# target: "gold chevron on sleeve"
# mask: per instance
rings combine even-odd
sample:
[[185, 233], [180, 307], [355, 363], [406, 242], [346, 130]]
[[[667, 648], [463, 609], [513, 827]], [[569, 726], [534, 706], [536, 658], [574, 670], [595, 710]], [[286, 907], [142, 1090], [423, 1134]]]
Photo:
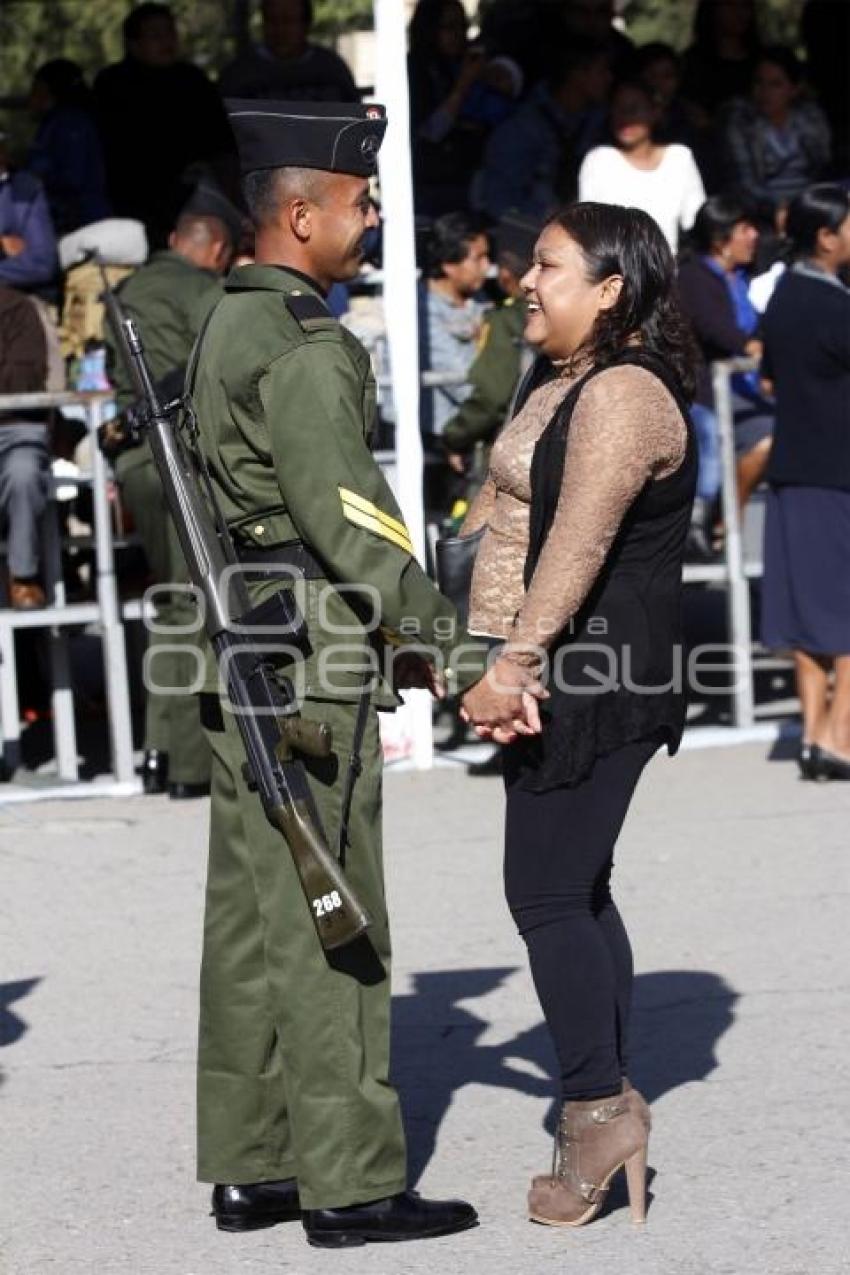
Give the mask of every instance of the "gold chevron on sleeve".
[[344, 515], [350, 522], [381, 536], [413, 555], [413, 548], [408, 531], [404, 523], [381, 511], [376, 505], [348, 489], [339, 486], [340, 496]]

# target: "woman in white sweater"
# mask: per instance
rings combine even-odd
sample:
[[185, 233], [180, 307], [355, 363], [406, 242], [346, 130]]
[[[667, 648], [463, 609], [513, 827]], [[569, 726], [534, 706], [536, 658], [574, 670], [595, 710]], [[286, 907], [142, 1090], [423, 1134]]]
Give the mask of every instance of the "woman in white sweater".
[[688, 147], [680, 144], [659, 144], [652, 135], [659, 114], [649, 90], [640, 83], [621, 82], [611, 97], [610, 126], [614, 144], [599, 146], [590, 151], [582, 163], [579, 174], [578, 200], [637, 207], [645, 211], [658, 223], [674, 253], [677, 249], [680, 231], [689, 229], [706, 197], [702, 181], [692, 153]]

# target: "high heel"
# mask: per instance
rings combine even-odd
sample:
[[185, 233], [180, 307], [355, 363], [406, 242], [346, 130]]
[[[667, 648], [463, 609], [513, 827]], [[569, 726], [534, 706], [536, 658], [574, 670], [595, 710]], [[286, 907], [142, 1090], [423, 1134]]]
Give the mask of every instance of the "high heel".
[[622, 1168], [626, 1169], [632, 1217], [637, 1223], [645, 1220], [646, 1161], [649, 1134], [647, 1106], [637, 1091], [631, 1089], [611, 1098], [564, 1103], [556, 1132], [552, 1174], [534, 1178], [528, 1198], [530, 1219], [547, 1225], [576, 1227], [591, 1221], [602, 1207], [614, 1175]]
[[632, 1222], [639, 1225], [645, 1223], [646, 1217], [646, 1188], [648, 1145], [644, 1143], [625, 1163], [625, 1169], [628, 1195]]

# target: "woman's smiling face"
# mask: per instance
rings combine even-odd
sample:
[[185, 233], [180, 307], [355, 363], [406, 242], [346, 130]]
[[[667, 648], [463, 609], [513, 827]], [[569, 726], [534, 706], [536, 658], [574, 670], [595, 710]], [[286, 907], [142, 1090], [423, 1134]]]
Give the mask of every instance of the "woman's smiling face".
[[591, 332], [599, 312], [615, 304], [622, 284], [620, 276], [613, 275], [599, 283], [592, 283], [587, 278], [585, 261], [579, 244], [556, 222], [545, 227], [535, 246], [533, 265], [520, 282], [528, 304], [525, 339], [553, 359], [568, 359], [585, 343]]

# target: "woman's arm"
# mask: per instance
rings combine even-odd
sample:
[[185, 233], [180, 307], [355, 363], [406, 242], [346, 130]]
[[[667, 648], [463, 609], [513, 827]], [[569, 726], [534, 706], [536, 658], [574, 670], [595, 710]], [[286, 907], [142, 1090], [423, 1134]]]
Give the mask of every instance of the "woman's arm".
[[678, 466], [685, 453], [686, 429], [673, 398], [656, 378], [644, 369], [633, 367], [613, 368], [595, 378], [582, 393], [570, 426], [562, 487], [554, 520], [529, 588], [508, 639], [504, 656], [531, 669], [539, 664], [539, 648], [546, 649], [579, 609], [597, 578], [629, 507], [648, 480]]
[[737, 326], [731, 299], [723, 280], [710, 272], [708, 268], [698, 261], [692, 260], [682, 265], [679, 273], [678, 290], [682, 308], [690, 322], [705, 357], [711, 359], [744, 354], [750, 337]]
[[684, 179], [679, 214], [679, 223], [683, 230], [690, 230], [694, 223], [696, 216], [706, 199], [706, 194], [700, 173], [693, 155], [689, 148], [684, 147], [686, 155], [683, 161], [683, 175]]

